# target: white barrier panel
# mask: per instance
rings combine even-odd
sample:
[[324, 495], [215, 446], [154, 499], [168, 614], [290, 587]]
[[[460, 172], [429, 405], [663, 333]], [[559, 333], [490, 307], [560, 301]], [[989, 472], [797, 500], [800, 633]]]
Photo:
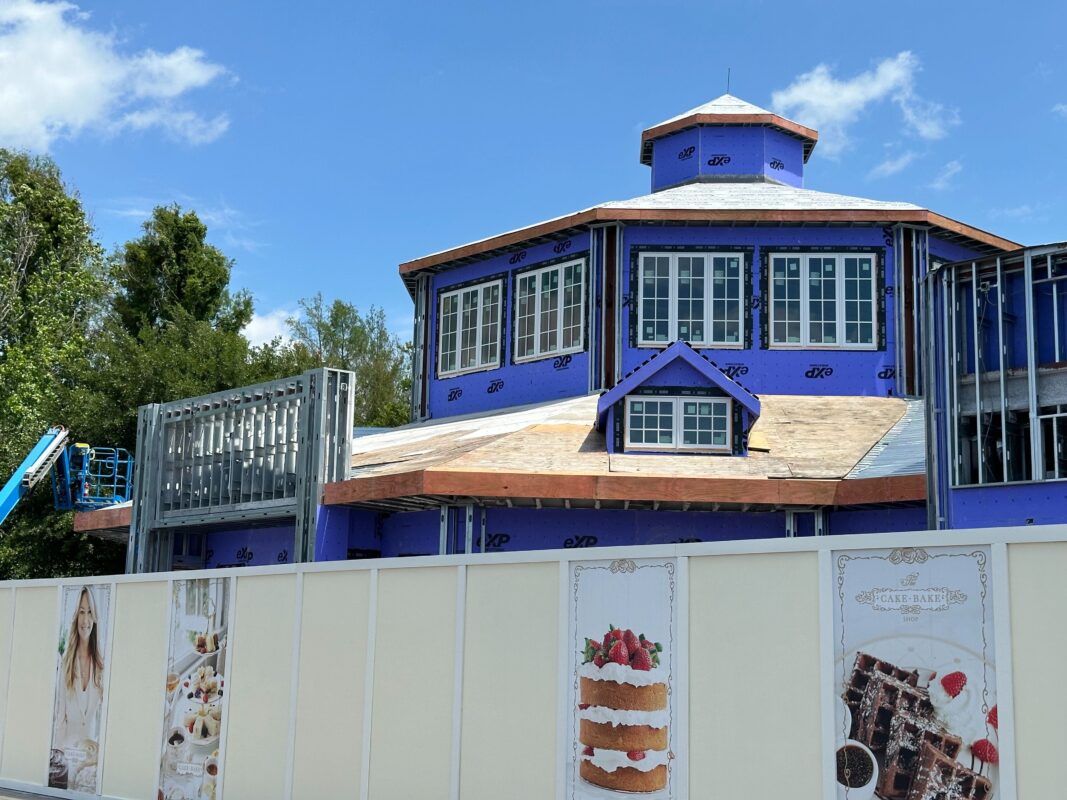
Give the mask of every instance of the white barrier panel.
[[[914, 702], [919, 728], [942, 749], [916, 751], [955, 779], [985, 789], [984, 800], [1062, 796], [1058, 757], [1067, 747], [1062, 704], [1051, 676], [1067, 658], [1067, 527], [791, 539], [624, 548], [560, 551], [370, 561], [55, 581], [22, 581], [0, 585], [0, 787], [84, 800], [95, 795], [47, 786], [66, 642], [80, 641], [72, 603], [84, 585], [107, 588], [108, 611], [95, 613], [106, 652], [96, 780], [102, 798], [197, 800], [352, 798], [623, 798], [616, 789], [637, 788], [658, 799], [803, 796], [839, 800], [837, 749], [852, 746], [842, 760], [853, 797], [926, 800], [917, 761], [893, 759], [884, 740], [842, 710], [849, 691], [859, 718], [866, 684], [852, 676], [858, 652], [892, 664]], [[87, 786], [93, 764], [74, 747], [52, 771], [53, 782], [79, 775]]]

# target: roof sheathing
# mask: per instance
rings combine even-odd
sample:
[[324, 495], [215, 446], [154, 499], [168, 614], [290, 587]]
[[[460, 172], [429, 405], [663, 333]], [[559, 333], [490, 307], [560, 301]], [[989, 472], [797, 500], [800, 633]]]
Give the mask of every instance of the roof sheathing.
[[505, 506], [693, 508], [713, 511], [717, 507], [774, 508], [818, 505], [857, 505], [922, 501], [925, 496], [925, 474], [899, 474], [880, 480], [845, 480], [861, 459], [901, 419], [906, 403], [898, 398], [764, 396], [762, 414], [752, 431], [749, 456], [608, 454], [603, 436], [592, 428], [599, 399], [594, 395], [517, 409], [411, 425], [354, 441], [351, 479], [326, 485], [325, 502], [386, 510], [426, 508], [461, 497], [466, 502]]

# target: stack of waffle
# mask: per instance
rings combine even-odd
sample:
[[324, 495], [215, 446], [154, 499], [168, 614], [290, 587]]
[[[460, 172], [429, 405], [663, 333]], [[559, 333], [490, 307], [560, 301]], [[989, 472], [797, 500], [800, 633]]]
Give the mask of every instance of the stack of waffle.
[[919, 686], [919, 672], [904, 670], [862, 652], [857, 655], [851, 676], [845, 688], [844, 699], [852, 714], [851, 738], [865, 744], [883, 763], [876, 788], [878, 796], [887, 800], [935, 800], [946, 797], [962, 800], [984, 800], [991, 795], [992, 786], [989, 780], [955, 761], [963, 741], [945, 729], [935, 716], [927, 689]]

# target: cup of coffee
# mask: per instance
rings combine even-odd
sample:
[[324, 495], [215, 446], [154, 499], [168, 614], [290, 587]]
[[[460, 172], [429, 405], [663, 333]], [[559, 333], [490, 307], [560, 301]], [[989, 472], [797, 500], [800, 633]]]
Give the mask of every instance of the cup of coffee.
[[178, 764], [186, 760], [188, 733], [183, 727], [172, 727], [165, 738], [165, 766], [168, 771], [173, 773], [177, 771]]
[[837, 749], [836, 758], [837, 793], [838, 800], [872, 800], [878, 776], [878, 766], [872, 751], [860, 742], [849, 739]]

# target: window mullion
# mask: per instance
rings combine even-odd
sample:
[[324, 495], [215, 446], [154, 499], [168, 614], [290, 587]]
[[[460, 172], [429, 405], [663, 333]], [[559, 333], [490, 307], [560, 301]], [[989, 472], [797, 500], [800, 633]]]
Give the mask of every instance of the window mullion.
[[809, 328], [810, 322], [809, 304], [810, 300], [810, 256], [802, 255], [800, 259], [800, 310], [800, 346], [811, 347], [810, 332]]
[[557, 310], [556, 331], [557, 335], [556, 342], [556, 352], [562, 351], [564, 338], [563, 335], [563, 325], [566, 308], [565, 302], [566, 298], [565, 276], [566, 272], [562, 264], [553, 269], [557, 274], [556, 284], [558, 293], [556, 306]]
[[705, 261], [704, 274], [705, 278], [704, 297], [704, 346], [718, 344], [714, 334], [713, 314], [712, 310], [714, 299], [713, 289], [714, 281], [714, 262], [715, 254], [709, 252], [704, 254]]
[[836, 320], [836, 346], [840, 349], [847, 347], [846, 321], [847, 317], [846, 308], [847, 302], [845, 288], [846, 279], [845, 258], [843, 254], [836, 257], [837, 270], [836, 283], [835, 316]]
[[542, 287], [541, 283], [542, 271], [535, 271], [532, 275], [534, 291], [534, 315], [533, 326], [534, 336], [533, 353], [535, 357], [541, 356], [541, 309]]
[[682, 449], [682, 438], [681, 434], [684, 427], [683, 418], [683, 402], [680, 398], [673, 400], [674, 410], [674, 416], [672, 436], [673, 440], [674, 450], [678, 451]]
[[676, 253], [669, 256], [669, 289], [668, 293], [669, 311], [668, 319], [669, 331], [668, 337], [670, 341], [678, 341], [678, 309], [679, 295], [677, 283], [678, 281], [678, 257]]

